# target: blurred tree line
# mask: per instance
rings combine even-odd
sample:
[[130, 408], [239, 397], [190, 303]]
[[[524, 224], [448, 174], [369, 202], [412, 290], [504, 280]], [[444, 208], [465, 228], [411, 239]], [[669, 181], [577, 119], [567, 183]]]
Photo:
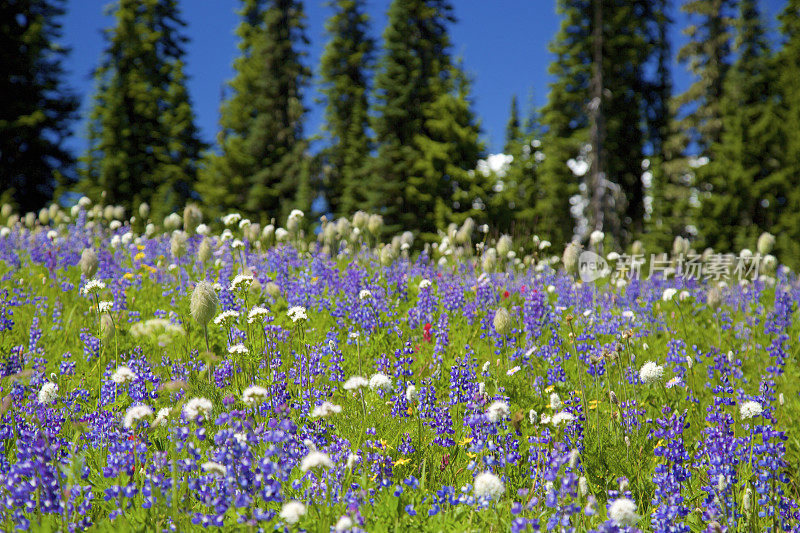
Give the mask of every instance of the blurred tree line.
[[[111, 5], [115, 23], [106, 30], [106, 47], [95, 73], [95, 91], [88, 129], [89, 149], [77, 160], [63, 147], [77, 113], [77, 99], [63, 84], [62, 62], [67, 51], [58, 45], [63, 0], [7, 0], [0, 5], [4, 95], [15, 95], [0, 101], [0, 177], [4, 198], [23, 210], [34, 210], [66, 191], [77, 191], [103, 202], [124, 205], [130, 215], [141, 202], [149, 203], [158, 217], [177, 210], [188, 202], [200, 202], [212, 218], [235, 209], [255, 220], [285, 217], [294, 207], [308, 212], [320, 196], [335, 216], [349, 216], [359, 209], [382, 214], [388, 230], [413, 229], [426, 238], [466, 218], [521, 237], [534, 232], [557, 243], [586, 238], [594, 230], [603, 230], [610, 245], [624, 249], [638, 238], [653, 250], [666, 250], [676, 234], [723, 251], [753, 246], [762, 230], [776, 234], [779, 259], [800, 258], [800, 53], [800, 0], [787, 0], [778, 20], [779, 40], [770, 39], [757, 0], [688, 0], [679, 7], [689, 16], [686, 46], [674, 52], [668, 36], [673, 5], [667, 0], [556, 0], [562, 26], [549, 47], [554, 56], [546, 105], [521, 113], [516, 99], [512, 102], [504, 150], [510, 157], [502, 169], [486, 168], [480, 123], [473, 110], [469, 78], [452, 50], [448, 29], [456, 19], [449, 0], [393, 0], [380, 44], [371, 39], [364, 0], [332, 0], [326, 28], [327, 44], [318, 67], [325, 113], [322, 149], [311, 150], [312, 137], [305, 130], [304, 97], [310, 89], [304, 9], [301, 0], [241, 0], [235, 77], [227, 83], [216, 142], [210, 147], [200, 138], [186, 85], [184, 63], [187, 41], [177, 0], [118, 0]], [[693, 74], [693, 83], [683, 94], [673, 94], [670, 64], [675, 56]]]

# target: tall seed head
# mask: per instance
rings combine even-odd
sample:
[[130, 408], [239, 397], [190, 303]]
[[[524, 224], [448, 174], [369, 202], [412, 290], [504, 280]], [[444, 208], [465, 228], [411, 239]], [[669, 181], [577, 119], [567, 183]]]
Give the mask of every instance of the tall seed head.
[[191, 297], [190, 310], [193, 319], [202, 326], [206, 326], [215, 316], [219, 300], [212, 284], [207, 281], [200, 281], [195, 287]]
[[171, 238], [170, 244], [172, 255], [176, 258], [182, 257], [186, 251], [186, 242], [188, 237], [186, 233], [182, 231], [174, 231]]
[[496, 311], [494, 316], [493, 323], [495, 329], [497, 333], [501, 335], [505, 335], [510, 329], [511, 325], [511, 317], [509, 312], [505, 307], [501, 307]]
[[212, 256], [213, 251], [210, 242], [209, 238], [204, 238], [201, 242], [198, 248], [197, 254], [199, 259], [201, 263], [205, 264]]
[[85, 248], [82, 252], [79, 264], [82, 274], [86, 279], [94, 277], [98, 269], [99, 261], [97, 254], [90, 248]]
[[116, 329], [112, 317], [108, 314], [104, 312], [101, 316], [100, 323], [101, 336], [103, 340], [107, 342], [113, 338]]
[[577, 271], [579, 257], [583, 247], [578, 243], [574, 242], [570, 242], [566, 247], [563, 253], [562, 260], [566, 271], [571, 274], [575, 274]]
[[757, 248], [758, 252], [762, 255], [766, 255], [771, 253], [775, 243], [775, 236], [768, 232], [762, 233], [757, 242]]
[[187, 204], [184, 209], [183, 218], [183, 227], [185, 232], [189, 234], [193, 234], [201, 223], [203, 218], [201, 209], [195, 204]]

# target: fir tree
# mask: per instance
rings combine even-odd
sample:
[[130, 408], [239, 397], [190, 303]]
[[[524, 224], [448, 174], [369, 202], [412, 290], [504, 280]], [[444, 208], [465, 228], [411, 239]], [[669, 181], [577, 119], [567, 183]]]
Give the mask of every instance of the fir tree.
[[780, 213], [775, 223], [773, 232], [776, 236], [775, 254], [781, 262], [791, 265], [795, 269], [800, 267], [800, 189], [797, 185], [800, 174], [800, 130], [797, 126], [800, 122], [800, 42], [800, 0], [788, 0], [787, 5], [779, 16], [780, 28], [784, 43], [782, 49], [777, 53], [774, 70], [777, 74], [777, 93], [779, 97], [779, 119], [776, 123], [781, 140], [780, 144], [779, 170], [773, 174], [777, 190], [786, 192], [785, 199], [779, 194], [774, 197], [771, 205], [776, 213]]
[[368, 176], [366, 171], [371, 148], [371, 143], [368, 134], [368, 72], [373, 60], [374, 42], [368, 35], [368, 17], [364, 11], [364, 0], [336, 0], [334, 4], [335, 14], [325, 23], [329, 39], [321, 59], [322, 90], [326, 104], [324, 128], [330, 136], [331, 146], [323, 153], [329, 168], [327, 194], [331, 210], [341, 216], [351, 215], [355, 210], [366, 207], [365, 182]]
[[8, 0], [0, 3], [0, 93], [7, 95], [0, 101], [0, 188], [3, 192], [3, 201], [12, 201], [22, 212], [36, 210], [52, 199], [57, 182], [74, 179], [74, 161], [72, 155], [63, 145], [78, 106], [78, 99], [64, 87], [62, 62], [68, 51], [57, 43], [61, 35], [59, 20], [64, 12], [63, 1], [25, 0]]
[[718, 142], [709, 147], [714, 157], [702, 170], [701, 176], [711, 189], [701, 199], [702, 204], [699, 230], [706, 244], [722, 251], [732, 251], [747, 247], [752, 248], [761, 232], [772, 229], [777, 220], [775, 208], [781, 200], [785, 202], [787, 191], [781, 189], [775, 181], [779, 153], [780, 133], [776, 127], [777, 119], [771, 56], [763, 25], [755, 0], [741, 0], [739, 17], [736, 22], [736, 60], [727, 74], [720, 106], [722, 128]]
[[187, 39], [182, 34], [183, 23], [175, 0], [120, 0], [113, 7], [116, 26], [106, 32], [107, 45], [100, 66], [94, 72], [97, 86], [89, 123], [89, 148], [83, 159], [84, 180], [78, 186], [96, 200], [125, 206], [130, 214], [141, 202], [150, 203], [154, 217], [158, 218], [183, 206], [192, 195], [196, 176], [197, 157], [204, 146], [199, 137], [185, 84], [182, 60]]
[[[445, 126], [439, 122], [447, 117], [434, 118], [440, 110], [448, 107], [446, 94], [464, 85], [453, 79], [455, 71], [449, 53], [450, 43], [446, 25], [453, 21], [451, 5], [447, 0], [393, 0], [389, 10], [389, 21], [384, 33], [384, 51], [380, 61], [375, 83], [376, 114], [373, 125], [379, 150], [371, 172], [378, 182], [371, 189], [369, 205], [383, 214], [388, 229], [417, 228], [426, 236], [435, 235], [438, 194], [447, 189], [441, 185], [452, 177], [438, 175], [433, 169], [440, 168], [433, 160], [441, 160], [441, 153], [423, 153], [424, 150], [440, 149], [448, 143], [463, 144], [471, 135], [472, 126], [465, 126], [466, 115], [462, 114], [455, 124]], [[471, 154], [479, 150], [461, 146], [450, 149], [458, 158], [450, 162], [455, 168], [466, 169], [473, 163]]]
[[522, 139], [522, 134], [516, 95], [515, 94], [512, 98], [509, 116], [509, 119], [506, 125], [504, 152], [508, 153], [514, 143], [518, 143]]
[[229, 84], [232, 94], [222, 105], [218, 138], [220, 153], [210, 153], [202, 170], [198, 187], [204, 202], [219, 214], [225, 210], [237, 210], [253, 218], [285, 217], [292, 208], [309, 209], [311, 202], [310, 174], [313, 162], [308, 153], [308, 144], [303, 135], [303, 121], [306, 110], [302, 100], [302, 91], [310, 75], [302, 60], [305, 54], [300, 48], [307, 43], [302, 2], [295, 0], [243, 0], [240, 12], [242, 20], [238, 28], [240, 56], [234, 61], [235, 77]]

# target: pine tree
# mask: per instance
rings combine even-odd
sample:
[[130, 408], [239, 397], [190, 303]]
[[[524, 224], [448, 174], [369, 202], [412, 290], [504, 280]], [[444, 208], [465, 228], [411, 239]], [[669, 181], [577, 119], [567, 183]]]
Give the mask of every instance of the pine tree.
[[773, 72], [777, 73], [776, 92], [779, 98], [777, 117], [781, 117], [773, 125], [780, 140], [775, 147], [779, 149], [778, 163], [779, 170], [772, 174], [776, 193], [768, 200], [773, 211], [777, 216], [771, 231], [776, 237], [775, 253], [779, 260], [795, 269], [800, 268], [800, 189], [797, 185], [800, 174], [800, 130], [797, 126], [800, 122], [800, 40], [800, 0], [788, 0], [787, 4], [779, 16], [780, 28], [784, 44], [777, 54], [773, 66]]
[[368, 135], [368, 73], [372, 64], [375, 46], [373, 41], [368, 35], [368, 17], [365, 12], [364, 0], [336, 0], [334, 4], [335, 14], [325, 23], [329, 39], [321, 59], [322, 92], [326, 103], [324, 128], [330, 136], [331, 146], [323, 153], [329, 168], [327, 194], [331, 210], [341, 216], [348, 216], [358, 209], [366, 207], [366, 196], [363, 184], [367, 177], [367, 165], [371, 149], [371, 142]]
[[[459, 80], [448, 80], [456, 75], [449, 53], [450, 43], [446, 25], [454, 20], [450, 3], [445, 0], [393, 0], [389, 10], [389, 20], [383, 36], [384, 48], [375, 82], [376, 117], [372, 123], [379, 149], [371, 172], [377, 183], [370, 185], [369, 206], [382, 212], [388, 229], [417, 228], [425, 236], [435, 235], [437, 197], [448, 177], [437, 175], [431, 168], [439, 168], [431, 162], [442, 154], [426, 154], [421, 151], [451, 143], [462, 144], [472, 134], [458, 130], [465, 125], [466, 114], [461, 117], [462, 127], [455, 124], [444, 127], [435, 120], [436, 112], [430, 108], [447, 109], [445, 94], [459, 88]], [[460, 147], [452, 151], [459, 158], [450, 162], [457, 168], [468, 169], [475, 149]]]
[[511, 151], [512, 144], [517, 143], [521, 140], [522, 134], [516, 95], [513, 95], [510, 108], [509, 119], [506, 125], [504, 150], [505, 154]]
[[779, 191], [772, 175], [777, 169], [780, 134], [775, 126], [777, 119], [773, 91], [774, 85], [770, 52], [762, 21], [755, 0], [741, 0], [739, 17], [736, 22], [736, 60], [726, 75], [723, 96], [719, 105], [722, 126], [719, 135], [719, 141], [709, 147], [714, 157], [702, 170], [703, 181], [711, 187], [702, 200], [701, 215], [698, 226], [706, 244], [722, 251], [733, 251], [746, 247], [752, 248], [761, 232], [772, 228], [776, 221], [776, 195], [785, 198], [786, 191]]
[[469, 216], [477, 223], [486, 222], [487, 214], [483, 206], [488, 193], [487, 181], [473, 171], [482, 151], [482, 145], [479, 139], [480, 127], [473, 112], [470, 97], [470, 84], [460, 65], [452, 65], [450, 77], [436, 81], [445, 85], [437, 91], [437, 98], [423, 107], [423, 129], [425, 133], [415, 136], [414, 144], [420, 156], [412, 170], [414, 175], [421, 176], [421, 182], [431, 185], [426, 194], [430, 196], [425, 199], [434, 209], [426, 221], [433, 223], [422, 234], [423, 238], [435, 238], [435, 230], [444, 228], [451, 223], [461, 224]]
[[218, 214], [226, 210], [236, 210], [256, 219], [283, 218], [294, 208], [308, 210], [312, 201], [310, 177], [313, 161], [308, 154], [308, 143], [303, 135], [303, 121], [306, 111], [302, 99], [302, 91], [310, 75], [302, 61], [305, 54], [300, 48], [307, 43], [302, 2], [295, 0], [243, 0], [240, 12], [242, 19], [238, 29], [240, 55], [234, 62], [235, 76], [229, 85], [233, 95], [222, 104], [218, 140], [221, 152], [209, 154], [200, 175], [199, 191], [205, 203]]
[[78, 107], [78, 99], [64, 87], [62, 62], [68, 51], [57, 43], [61, 35], [59, 20], [64, 12], [63, 1], [25, 0], [6, 0], [0, 4], [0, 93], [6, 95], [0, 103], [0, 189], [4, 192], [2, 200], [12, 202], [23, 212], [38, 209], [52, 199], [57, 182], [74, 179], [74, 158], [63, 144]]
[[709, 146], [720, 141], [722, 124], [720, 108], [724, 82], [731, 61], [732, 17], [731, 12], [736, 0], [692, 0], [683, 5], [681, 9], [690, 16], [700, 21], [696, 24], [691, 25], [684, 31], [690, 40], [678, 51], [678, 60], [687, 65], [696, 79], [687, 90], [676, 98], [676, 102], [680, 109], [689, 108], [680, 119], [680, 127], [686, 134], [687, 142], [695, 146], [699, 155], [710, 156]]
[[193, 195], [198, 157], [204, 146], [199, 137], [185, 84], [182, 59], [185, 54], [186, 37], [182, 33], [183, 23], [175, 0], [120, 0], [113, 7], [116, 26], [106, 32], [107, 45], [100, 66], [95, 70], [96, 87], [89, 125], [89, 148], [83, 158], [83, 179], [77, 186], [96, 200], [125, 206], [130, 214], [141, 202], [150, 203], [153, 217], [158, 218], [183, 206]]

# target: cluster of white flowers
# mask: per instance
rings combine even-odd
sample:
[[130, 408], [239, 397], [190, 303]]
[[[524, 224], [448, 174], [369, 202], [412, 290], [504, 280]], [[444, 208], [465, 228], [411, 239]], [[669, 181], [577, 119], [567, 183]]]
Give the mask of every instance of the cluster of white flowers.
[[372, 298], [372, 296], [371, 292], [367, 289], [362, 289], [359, 293], [359, 299], [362, 300], [367, 300]]
[[419, 288], [420, 290], [425, 289], [431, 287], [431, 281], [428, 279], [422, 279], [419, 284]]
[[313, 408], [311, 415], [314, 418], [326, 417], [335, 414], [339, 413], [343, 410], [341, 406], [327, 401], [324, 401], [323, 403]]
[[345, 515], [344, 515], [339, 518], [334, 527], [335, 532], [343, 532], [349, 530], [354, 526], [353, 522], [351, 518]]
[[171, 413], [171, 408], [164, 407], [160, 409], [157, 413], [154, 421], [152, 425], [155, 427], [165, 425]]
[[663, 291], [662, 296], [662, 301], [667, 302], [672, 300], [677, 293], [677, 289], [673, 288], [668, 288]]
[[474, 493], [479, 498], [498, 499], [504, 494], [505, 490], [504, 484], [500, 478], [491, 472], [484, 472], [476, 475], [474, 482]]
[[742, 419], [744, 420], [756, 417], [761, 415], [763, 411], [763, 407], [760, 403], [753, 401], [747, 401], [742, 403], [740, 407], [740, 414]]
[[100, 301], [98, 305], [99, 312], [102, 313], [108, 313], [112, 310], [114, 303], [113, 301]]
[[487, 408], [486, 415], [489, 420], [493, 422], [497, 422], [509, 415], [510, 413], [508, 404], [502, 401], [495, 401]]
[[407, 386], [405, 393], [405, 397], [408, 402], [411, 402], [415, 400], [417, 396], [417, 392], [415, 384], [411, 384]]
[[664, 375], [664, 367], [659, 365], [652, 361], [649, 361], [641, 367], [639, 374], [641, 381], [646, 384], [657, 382], [662, 380]]
[[239, 312], [232, 310], [228, 310], [222, 312], [214, 318], [214, 323], [221, 326], [225, 327], [229, 327], [238, 320], [239, 316]]
[[213, 474], [218, 474], [224, 477], [227, 473], [227, 468], [223, 465], [217, 462], [213, 461], [207, 461], [200, 466], [206, 472]]
[[302, 472], [305, 473], [312, 469], [319, 468], [333, 468], [334, 464], [329, 455], [323, 452], [312, 450], [302, 459], [300, 467]]
[[45, 382], [42, 386], [38, 393], [37, 399], [39, 404], [45, 405], [50, 403], [56, 399], [58, 395], [58, 387], [56, 383], [50, 382]]
[[382, 373], [376, 373], [370, 378], [369, 383], [369, 388], [375, 391], [379, 389], [387, 389], [391, 387], [392, 383], [391, 379], [386, 375]]
[[265, 307], [257, 306], [252, 308], [248, 315], [248, 323], [252, 324], [258, 320], [263, 321], [269, 316], [269, 312]]
[[558, 410], [562, 407], [562, 402], [559, 395], [554, 392], [550, 394], [550, 402], [549, 407], [553, 409], [554, 410]]
[[246, 290], [250, 287], [254, 280], [254, 278], [252, 275], [244, 274], [238, 274], [233, 280], [230, 285], [229, 290], [233, 292], [242, 291]]
[[232, 355], [244, 356], [249, 354], [249, 350], [243, 343], [239, 343], [228, 347], [228, 353]]
[[96, 279], [92, 279], [85, 284], [81, 291], [85, 295], [97, 294], [101, 291], [107, 287], [104, 282]]
[[269, 392], [266, 388], [256, 385], [252, 385], [247, 388], [243, 391], [242, 400], [247, 405], [253, 405], [261, 402], [269, 396]]
[[125, 366], [119, 366], [112, 375], [111, 378], [114, 383], [118, 385], [121, 385], [134, 380], [137, 376], [129, 367]]
[[131, 428], [134, 424], [143, 419], [153, 416], [153, 411], [149, 406], [140, 404], [129, 407], [126, 412], [123, 423], [124, 427], [127, 429]]
[[301, 306], [293, 306], [288, 310], [287, 315], [292, 321], [294, 323], [295, 323], [301, 320], [307, 320], [306, 308]]
[[361, 376], [352, 376], [344, 383], [343, 388], [348, 391], [354, 391], [369, 386], [369, 382], [365, 378]]
[[206, 398], [202, 397], [197, 397], [189, 400], [183, 407], [183, 413], [187, 420], [195, 420], [202, 416], [207, 417], [211, 412], [213, 408], [212, 402]]
[[289, 524], [294, 524], [299, 521], [302, 516], [306, 514], [307, 510], [305, 505], [298, 501], [293, 500], [284, 504], [282, 508], [279, 516]]
[[239, 222], [242, 218], [239, 213], [230, 213], [222, 218], [223, 223], [227, 226], [231, 226]]
[[576, 419], [574, 415], [566, 411], [562, 411], [552, 416], [552, 422], [553, 426], [557, 426], [564, 422], [568, 424]]
[[630, 526], [634, 525], [639, 521], [640, 517], [636, 512], [637, 506], [632, 500], [625, 498], [619, 498], [612, 502], [608, 508], [608, 516], [617, 526]]

